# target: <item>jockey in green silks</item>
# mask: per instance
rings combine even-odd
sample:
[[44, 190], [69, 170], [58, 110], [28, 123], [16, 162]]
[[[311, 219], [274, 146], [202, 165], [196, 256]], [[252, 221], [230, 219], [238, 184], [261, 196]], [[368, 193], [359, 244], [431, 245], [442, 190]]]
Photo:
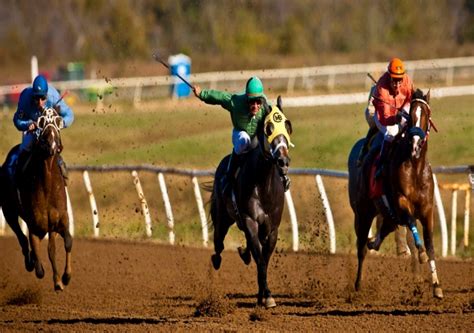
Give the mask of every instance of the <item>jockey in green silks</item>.
[[[265, 120], [265, 106], [267, 102], [262, 82], [259, 78], [254, 76], [249, 79], [246, 84], [245, 92], [241, 93], [231, 93], [222, 91], [207, 89], [202, 89], [196, 85], [193, 90], [196, 97], [208, 104], [216, 105], [220, 105], [230, 113], [233, 126], [232, 137], [233, 148], [225, 176], [222, 180], [224, 192], [230, 191], [235, 180], [235, 174], [240, 164], [243, 155], [259, 145], [256, 136], [257, 128]], [[289, 177], [286, 174], [282, 179], [285, 191], [289, 189], [290, 183]]]

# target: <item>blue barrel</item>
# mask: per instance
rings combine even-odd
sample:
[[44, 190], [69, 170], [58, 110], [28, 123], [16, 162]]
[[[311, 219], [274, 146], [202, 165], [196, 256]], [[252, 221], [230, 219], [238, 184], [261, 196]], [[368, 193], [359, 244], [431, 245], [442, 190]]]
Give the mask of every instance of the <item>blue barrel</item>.
[[178, 55], [173, 55], [168, 58], [168, 62], [170, 67], [170, 74], [173, 78], [171, 86], [171, 94], [173, 98], [186, 98], [191, 94], [191, 90], [189, 86], [180, 79], [177, 75], [178, 74], [185, 79], [189, 81], [190, 76], [191, 72], [191, 58], [183, 54], [176, 54]]

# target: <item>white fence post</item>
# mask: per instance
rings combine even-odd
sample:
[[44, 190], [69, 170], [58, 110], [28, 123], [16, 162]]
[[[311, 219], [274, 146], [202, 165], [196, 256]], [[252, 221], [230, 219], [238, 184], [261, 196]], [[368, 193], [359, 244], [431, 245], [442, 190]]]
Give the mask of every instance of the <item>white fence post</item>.
[[470, 200], [471, 190], [469, 185], [468, 183], [465, 192], [465, 202], [464, 223], [464, 247], [466, 248], [468, 247], [469, 239], [469, 225], [470, 205]]
[[175, 243], [174, 223], [174, 219], [171, 206], [164, 177], [162, 173], [158, 173], [158, 179], [163, 200], [165, 208], [165, 211], [167, 219], [167, 223], [169, 231], [169, 238], [170, 244], [174, 245]]
[[32, 56], [31, 61], [31, 82], [33, 82], [36, 77], [37, 76], [39, 72], [38, 67], [38, 60], [36, 56]]
[[451, 221], [451, 253], [454, 257], [456, 250], [456, 228], [457, 208], [457, 204], [458, 190], [456, 189], [455, 188], [452, 192]]
[[290, 190], [288, 189], [289, 190], [285, 192], [285, 197], [287, 204], [290, 217], [291, 224], [292, 230], [293, 247], [293, 251], [296, 252], [299, 250], [299, 238], [298, 225], [297, 221], [296, 212], [292, 198]]
[[86, 170], [84, 171], [83, 172], [83, 178], [87, 193], [88, 193], [89, 199], [92, 215], [92, 220], [93, 224], [92, 226], [94, 234], [94, 238], [99, 236], [99, 216], [97, 206], [93, 192], [91, 183], [89, 175], [87, 170]]
[[133, 102], [134, 107], [138, 107], [141, 101], [141, 96], [142, 86], [138, 81], [135, 87]]
[[207, 221], [203, 204], [203, 202], [198, 182], [197, 177], [193, 175], [192, 180], [194, 191], [194, 193], [200, 217], [202, 230], [203, 244], [206, 248], [208, 245], [208, 234]]
[[333, 254], [336, 252], [336, 240], [334, 222], [332, 213], [327, 195], [324, 186], [321, 175], [316, 175], [316, 181], [319, 191], [320, 192], [324, 210], [326, 217], [328, 225], [329, 230], [330, 248], [330, 253]]
[[67, 208], [69, 224], [69, 231], [72, 237], [73, 235], [74, 237], [74, 219], [70, 197], [68, 191], [67, 186], [65, 186], [65, 189], [67, 201]]
[[434, 186], [434, 190], [435, 202], [438, 209], [438, 213], [439, 217], [441, 233], [442, 243], [442, 257], [446, 257], [448, 252], [448, 243], [447, 226], [444, 208], [442, 202], [436, 175], [433, 173]]
[[149, 237], [153, 236], [152, 235], [151, 216], [149, 211], [147, 202], [140, 182], [137, 171], [133, 170], [131, 174], [132, 174], [134, 184], [141, 204], [142, 212], [144, 216], [145, 220], [146, 234]]

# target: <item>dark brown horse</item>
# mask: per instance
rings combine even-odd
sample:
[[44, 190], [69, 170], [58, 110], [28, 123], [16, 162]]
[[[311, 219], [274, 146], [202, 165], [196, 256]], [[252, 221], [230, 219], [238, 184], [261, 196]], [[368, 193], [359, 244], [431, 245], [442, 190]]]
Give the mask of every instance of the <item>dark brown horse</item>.
[[[25, 266], [28, 271], [35, 269], [36, 277], [44, 278], [44, 271], [40, 256], [40, 241], [49, 234], [48, 252], [53, 271], [54, 290], [61, 290], [69, 283], [71, 276], [71, 259], [72, 237], [69, 231], [69, 223], [67, 211], [67, 201], [64, 180], [58, 164], [58, 156], [62, 149], [60, 130], [62, 126], [62, 119], [53, 108], [44, 109], [37, 121], [38, 137], [32, 148], [31, 155], [26, 158], [23, 164], [19, 162], [15, 179], [12, 179], [6, 175], [7, 164], [14, 150], [19, 148], [19, 146], [14, 147], [10, 152], [2, 168], [2, 187], [1, 204], [6, 220], [18, 238], [25, 261]], [[58, 233], [63, 237], [66, 254], [65, 269], [61, 279], [56, 264], [56, 239]], [[29, 242], [19, 226], [19, 216], [25, 221], [28, 227]]]
[[[414, 93], [411, 103], [410, 112], [407, 117], [407, 125], [395, 140], [388, 161], [382, 181], [383, 191], [391, 208], [391, 214], [384, 214], [383, 222], [374, 240], [368, 241], [368, 234], [373, 219], [379, 212], [369, 194], [369, 186], [373, 161], [379, 150], [379, 145], [371, 150], [359, 168], [356, 162], [363, 140], [358, 141], [352, 149], [348, 160], [349, 174], [349, 189], [350, 203], [355, 215], [354, 225], [357, 236], [358, 268], [355, 288], [359, 291], [362, 278], [363, 263], [368, 249], [378, 250], [385, 237], [399, 226], [407, 226], [412, 232], [418, 252], [420, 263], [429, 261], [432, 278], [433, 295], [437, 298], [443, 298], [443, 293], [437, 275], [435, 261], [433, 241], [434, 215], [434, 185], [431, 167], [427, 159], [428, 139], [432, 124], [431, 117], [431, 109], [429, 105], [429, 93], [425, 96], [419, 89]], [[426, 251], [418, 234], [416, 220], [421, 222]], [[381, 140], [381, 134], [378, 139]]]
[[230, 197], [222, 194], [220, 178], [225, 174], [229, 156], [223, 159], [216, 170], [212, 196], [210, 212], [214, 228], [214, 243], [215, 253], [212, 257], [213, 266], [217, 271], [221, 264], [221, 253], [224, 249], [224, 239], [230, 226], [235, 222], [240, 230], [244, 232], [247, 244], [247, 248], [239, 248], [239, 253], [244, 263], [248, 265], [253, 257], [257, 266], [258, 288], [258, 304], [269, 308], [277, 306], [267, 285], [267, 268], [278, 238], [278, 230], [281, 220], [284, 203], [284, 188], [280, 177], [287, 174], [290, 159], [288, 155], [288, 151], [290, 144], [291, 124], [281, 111], [281, 100], [279, 96], [277, 106], [273, 106], [266, 117], [264, 124], [258, 129], [259, 147], [246, 154], [245, 159], [236, 178], [235, 186]]

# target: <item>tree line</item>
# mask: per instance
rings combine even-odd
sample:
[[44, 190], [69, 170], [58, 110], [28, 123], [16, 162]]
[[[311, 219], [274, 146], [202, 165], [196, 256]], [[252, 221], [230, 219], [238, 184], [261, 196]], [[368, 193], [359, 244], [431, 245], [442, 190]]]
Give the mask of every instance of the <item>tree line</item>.
[[28, 62], [33, 53], [45, 61], [61, 62], [75, 60], [104, 63], [122, 62], [149, 59], [154, 49], [166, 54], [185, 53], [195, 59], [202, 59], [194, 63], [203, 70], [232, 68], [237, 58], [242, 64], [259, 65], [274, 59], [273, 66], [283, 65], [284, 60], [293, 58], [308, 64], [334, 59], [333, 55], [346, 55], [360, 61], [379, 61], [396, 50], [401, 57], [415, 59], [445, 56], [459, 56], [471, 54], [474, 47], [474, 0], [262, 0], [28, 0], [4, 0], [0, 9], [0, 65], [5, 66]]

